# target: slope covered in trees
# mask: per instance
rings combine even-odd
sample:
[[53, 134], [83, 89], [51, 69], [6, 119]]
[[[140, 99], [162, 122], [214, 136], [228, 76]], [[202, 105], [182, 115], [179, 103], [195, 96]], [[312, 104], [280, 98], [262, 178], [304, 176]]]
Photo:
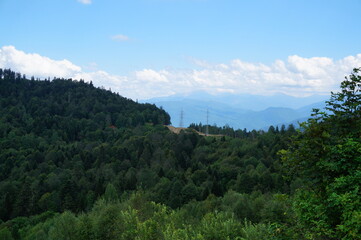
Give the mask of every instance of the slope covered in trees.
[[[26, 79], [19, 74], [7, 69], [0, 69], [0, 170], [0, 202], [3, 206], [0, 211], [0, 218], [5, 220], [18, 216], [38, 213], [45, 209], [61, 210], [66, 208], [85, 209], [80, 202], [85, 201], [79, 192], [77, 187], [82, 176], [68, 169], [77, 170], [79, 174], [83, 173], [95, 164], [101, 164], [102, 158], [106, 158], [102, 144], [114, 140], [117, 136], [122, 135], [129, 129], [146, 124], [170, 124], [170, 119], [167, 113], [150, 104], [139, 104], [110, 92], [102, 89], [98, 89], [85, 82], [59, 79], [40, 81]], [[102, 191], [101, 179], [96, 183], [92, 183], [95, 192]], [[88, 151], [97, 152], [97, 156], [89, 156]], [[88, 182], [93, 180], [89, 173], [86, 178]], [[82, 191], [88, 191], [87, 187], [81, 186]], [[91, 199], [90, 192], [87, 197]]]
[[[333, 94], [328, 106], [333, 114], [316, 114], [298, 133], [293, 127], [269, 128], [268, 132], [209, 127], [210, 132], [225, 135], [217, 138], [200, 136], [189, 129], [175, 135], [162, 125], [169, 123], [169, 116], [162, 110], [150, 105], [140, 105], [108, 91], [94, 88], [91, 84], [68, 80], [39, 81], [27, 80], [19, 74], [6, 70], [0, 72], [1, 96], [0, 134], [0, 223], [0, 239], [347, 239], [359, 239], [360, 201], [358, 185], [360, 169], [359, 158], [359, 98], [359, 87], [342, 86], [343, 90], [352, 89], [342, 95]], [[361, 79], [356, 71], [349, 83]], [[192, 128], [201, 130], [204, 126], [192, 124]]]

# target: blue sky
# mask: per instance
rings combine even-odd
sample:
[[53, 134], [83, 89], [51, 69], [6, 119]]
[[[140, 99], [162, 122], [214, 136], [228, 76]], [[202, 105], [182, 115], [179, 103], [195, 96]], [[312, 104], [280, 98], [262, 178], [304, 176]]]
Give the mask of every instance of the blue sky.
[[[190, 92], [194, 90], [203, 90], [213, 93], [222, 92], [268, 94], [279, 92], [302, 95], [317, 93], [324, 94], [335, 88], [339, 83], [340, 77], [350, 72], [352, 68], [361, 66], [361, 32], [359, 28], [361, 21], [361, 1], [357, 0], [329, 1], [258, 0], [254, 1], [226, 0], [79, 0], [0, 0], [0, 63], [0, 67], [9, 67], [27, 74], [43, 76], [50, 75], [55, 68], [54, 75], [62, 77], [81, 77], [119, 92], [133, 98], [143, 98]], [[36, 66], [28, 65], [34, 55], [39, 59]]]

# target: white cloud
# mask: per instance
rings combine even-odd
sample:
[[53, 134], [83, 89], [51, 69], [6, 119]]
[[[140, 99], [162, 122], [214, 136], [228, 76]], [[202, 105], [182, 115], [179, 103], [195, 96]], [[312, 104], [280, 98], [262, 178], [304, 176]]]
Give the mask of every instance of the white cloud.
[[76, 0], [79, 2], [83, 4], [91, 4], [92, 2], [92, 0]]
[[148, 81], [156, 83], [164, 83], [169, 82], [167, 78], [168, 72], [164, 70], [158, 72], [151, 69], [145, 69], [141, 71], [136, 71], [135, 74], [136, 78], [141, 81]]
[[127, 77], [123, 76], [112, 75], [104, 71], [98, 71], [94, 72], [89, 72], [85, 73], [85, 72], [78, 73], [73, 76], [74, 79], [83, 79], [87, 81], [91, 81], [97, 86], [102, 86], [106, 88], [112, 88], [113, 90], [118, 89], [125, 85], [128, 81]]
[[103, 86], [124, 96], [136, 99], [143, 99], [174, 94], [186, 94], [194, 91], [201, 90], [215, 94], [225, 92], [229, 92], [237, 94], [244, 93], [250, 93], [264, 95], [268, 95], [279, 92], [295, 96], [303, 96], [313, 94], [328, 94], [332, 91], [339, 89], [340, 82], [356, 67], [361, 67], [361, 54], [350, 56], [337, 60], [323, 57], [305, 58], [295, 55], [289, 57], [285, 60], [276, 60], [273, 64], [251, 63], [242, 61], [238, 58], [227, 63], [220, 63], [214, 64], [203, 61], [192, 61], [196, 64], [195, 69], [180, 70], [174, 69], [161, 70], [145, 69], [135, 71], [127, 76], [119, 76], [95, 69], [89, 69], [85, 71], [80, 67], [67, 60], [55, 60], [36, 54], [31, 54], [18, 50], [12, 46], [5, 46], [0, 49], [0, 67], [13, 69], [29, 76], [42, 77], [53, 77], [53, 76], [93, 81], [95, 86]]
[[26, 74], [44, 78], [57, 76], [67, 78], [71, 77], [75, 74], [82, 71], [81, 67], [75, 65], [66, 59], [62, 60], [53, 60], [35, 53], [31, 53], [31, 54], [18, 50], [13, 46], [5, 46], [0, 49], [0, 67], [5, 68], [10, 68], [16, 71]]
[[130, 39], [128, 36], [120, 34], [116, 35], [115, 35], [111, 37], [112, 40], [117, 41], [129, 41]]
[[[323, 57], [305, 58], [295, 55], [289, 57], [286, 61], [276, 60], [273, 64], [251, 63], [242, 61], [238, 59], [233, 60], [229, 63], [211, 64], [204, 61], [191, 60], [201, 69], [195, 70], [167, 70], [155, 71], [150, 69], [146, 69], [135, 75], [141, 86], [148, 86], [142, 89], [140, 96], [148, 97], [157, 96], [154, 91], [163, 95], [171, 92], [182, 93], [187, 93], [196, 90], [203, 90], [215, 94], [224, 92], [241, 93], [251, 93], [255, 94], [268, 95], [280, 92], [286, 94], [296, 96], [304, 96], [314, 94], [328, 94], [332, 91], [337, 90], [341, 81], [351, 72], [354, 67], [361, 67], [361, 54], [354, 56], [349, 56], [339, 60], [335, 60]], [[162, 83], [161, 79], [167, 79]]]

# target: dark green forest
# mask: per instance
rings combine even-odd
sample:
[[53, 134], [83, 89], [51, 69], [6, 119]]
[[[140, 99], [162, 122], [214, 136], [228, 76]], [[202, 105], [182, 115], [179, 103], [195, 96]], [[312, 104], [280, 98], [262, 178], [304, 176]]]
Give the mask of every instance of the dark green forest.
[[341, 84], [341, 92], [332, 93], [325, 110], [316, 109], [310, 119], [297, 130], [293, 126], [269, 127], [268, 131], [254, 130], [236, 130], [230, 127], [209, 126], [209, 132], [220, 136], [202, 136], [192, 129], [202, 131], [206, 126], [194, 124], [179, 134], [172, 133], [165, 125], [170, 125], [170, 117], [165, 111], [150, 104], [140, 104], [103, 88], [96, 88], [90, 83], [69, 79], [28, 79], [23, 75], [7, 69], [0, 69], [0, 239], [8, 240], [29, 239], [102, 239], [197, 239], [201, 240], [232, 239], [244, 240], [267, 239], [361, 239], [361, 219], [360, 194], [361, 172], [361, 77], [357, 68]]

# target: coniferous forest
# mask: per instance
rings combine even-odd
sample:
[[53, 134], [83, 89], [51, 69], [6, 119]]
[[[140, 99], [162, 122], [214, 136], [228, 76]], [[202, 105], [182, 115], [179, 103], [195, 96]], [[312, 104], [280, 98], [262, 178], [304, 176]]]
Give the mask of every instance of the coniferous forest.
[[209, 126], [210, 136], [199, 135], [205, 126], [196, 123], [178, 134], [169, 131], [170, 117], [164, 110], [150, 104], [140, 104], [103, 88], [96, 88], [90, 83], [69, 79], [29, 79], [8, 69], [0, 69], [0, 240], [35, 239], [73, 240], [88, 239], [98, 240], [128, 239], [207, 240], [310, 239], [361, 239], [361, 199], [360, 194], [361, 172], [361, 69], [356, 69], [341, 83], [340, 92], [331, 93], [326, 109], [315, 109], [310, 119], [297, 129], [293, 126], [269, 127], [268, 131], [254, 130], [237, 130], [230, 127]]

